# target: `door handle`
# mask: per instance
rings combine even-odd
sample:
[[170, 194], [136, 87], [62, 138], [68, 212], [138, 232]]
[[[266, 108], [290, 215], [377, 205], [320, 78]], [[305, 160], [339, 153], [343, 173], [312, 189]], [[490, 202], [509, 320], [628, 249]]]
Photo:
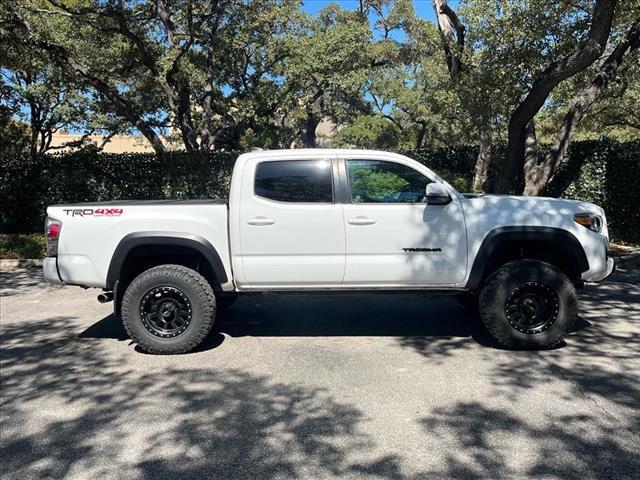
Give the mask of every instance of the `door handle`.
[[259, 216], [261, 217], [256, 217], [248, 220], [247, 222], [249, 225], [260, 226], [264, 226], [271, 225], [275, 223], [275, 220], [265, 217]]
[[352, 225], [371, 225], [376, 223], [376, 220], [371, 218], [362, 216], [357, 216], [359, 217], [352, 218], [348, 220], [348, 223]]

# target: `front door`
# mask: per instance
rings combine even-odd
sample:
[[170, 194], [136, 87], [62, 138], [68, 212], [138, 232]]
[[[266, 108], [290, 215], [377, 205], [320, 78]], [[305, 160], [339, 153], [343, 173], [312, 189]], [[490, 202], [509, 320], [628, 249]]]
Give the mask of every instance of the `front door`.
[[466, 272], [466, 233], [462, 209], [459, 201], [454, 195], [448, 205], [427, 205], [425, 199], [425, 186], [433, 180], [406, 162], [352, 158], [344, 160], [341, 169], [349, 187], [348, 200], [344, 207], [346, 235], [346, 265], [344, 286], [398, 287], [445, 286], [454, 284], [463, 280]]
[[333, 183], [335, 160], [323, 157], [309, 159], [255, 160], [245, 167], [255, 174], [246, 175], [243, 185], [239, 223], [241, 247], [241, 264], [246, 288], [257, 287], [292, 288], [340, 286], [344, 274], [345, 258], [345, 245], [344, 224], [341, 205], [335, 203]]

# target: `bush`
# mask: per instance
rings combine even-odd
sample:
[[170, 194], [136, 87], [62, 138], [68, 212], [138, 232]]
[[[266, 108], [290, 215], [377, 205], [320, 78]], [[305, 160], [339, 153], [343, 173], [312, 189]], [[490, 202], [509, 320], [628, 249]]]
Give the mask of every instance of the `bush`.
[[554, 196], [589, 201], [600, 205], [606, 212], [612, 239], [614, 240], [640, 244], [640, 141], [628, 142], [619, 142], [608, 140], [573, 142], [566, 159], [558, 168], [550, 182], [545, 193], [550, 196]]
[[[112, 154], [88, 152], [79, 152], [46, 156], [33, 160], [23, 155], [7, 155], [0, 157], [0, 231], [20, 233], [42, 231], [46, 206], [51, 204], [124, 199], [175, 199], [227, 197], [231, 173], [237, 153], [231, 152], [212, 152], [188, 154], [184, 152], [167, 152], [162, 158], [152, 154]], [[622, 143], [608, 140], [573, 142], [565, 161], [559, 167], [549, 185], [546, 193], [551, 196], [581, 199], [599, 204], [606, 210], [613, 239], [640, 244], [640, 141]], [[413, 151], [403, 153], [432, 168], [462, 191], [470, 191], [477, 152], [473, 147], [463, 147]]]
[[46, 254], [46, 246], [44, 233], [31, 233], [33, 234], [15, 235], [0, 234], [0, 259], [24, 259], [22, 258], [34, 259], [43, 258]]
[[219, 153], [188, 154], [184, 152], [169, 152], [162, 157], [151, 154], [111, 154], [80, 151], [73, 153], [50, 155], [35, 159], [24, 156], [0, 158], [0, 197], [2, 204], [0, 216], [0, 232], [28, 232], [41, 230], [47, 205], [95, 201], [138, 199], [190, 199], [221, 197], [227, 197], [232, 168], [237, 154]]

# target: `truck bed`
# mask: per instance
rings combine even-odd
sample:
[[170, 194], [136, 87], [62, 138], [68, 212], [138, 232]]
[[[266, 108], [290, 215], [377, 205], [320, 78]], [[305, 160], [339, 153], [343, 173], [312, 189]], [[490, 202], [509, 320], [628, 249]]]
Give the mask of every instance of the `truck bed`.
[[106, 288], [110, 264], [118, 245], [132, 235], [164, 236], [198, 238], [204, 243], [215, 248], [226, 271], [231, 280], [228, 229], [228, 207], [226, 199], [199, 199], [195, 200], [122, 200], [58, 205], [50, 206], [47, 210], [48, 217], [62, 222], [56, 267], [61, 280], [67, 284]]

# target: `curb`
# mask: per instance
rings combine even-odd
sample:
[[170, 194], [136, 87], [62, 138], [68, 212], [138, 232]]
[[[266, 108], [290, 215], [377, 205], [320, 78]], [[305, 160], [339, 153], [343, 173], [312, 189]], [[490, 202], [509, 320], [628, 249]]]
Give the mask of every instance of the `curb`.
[[19, 268], [38, 267], [42, 267], [43, 263], [43, 259], [0, 259], [0, 268], [4, 269], [7, 268]]

